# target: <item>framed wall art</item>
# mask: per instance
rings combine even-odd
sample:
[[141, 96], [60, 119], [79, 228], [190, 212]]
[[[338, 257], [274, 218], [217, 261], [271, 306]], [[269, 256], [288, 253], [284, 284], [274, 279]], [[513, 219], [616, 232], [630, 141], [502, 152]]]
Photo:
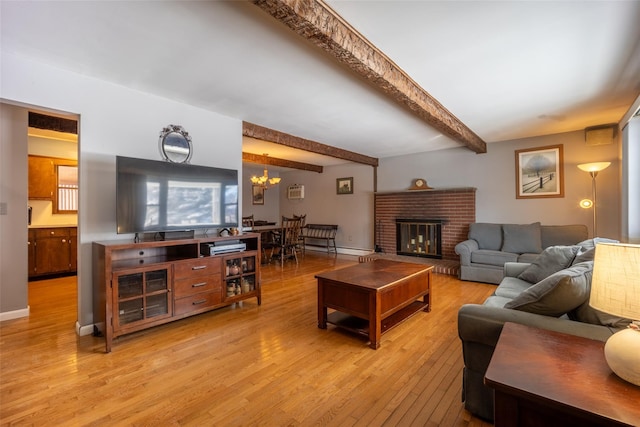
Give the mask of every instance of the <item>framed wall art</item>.
[[253, 185], [252, 188], [252, 204], [255, 205], [264, 205], [264, 192], [265, 188], [263, 186], [259, 185]]
[[564, 197], [563, 156], [563, 145], [556, 145], [527, 149], [515, 150], [516, 176], [516, 198], [520, 199]]
[[346, 178], [338, 178], [336, 181], [336, 190], [338, 195], [345, 194], [353, 194], [353, 177], [350, 177]]

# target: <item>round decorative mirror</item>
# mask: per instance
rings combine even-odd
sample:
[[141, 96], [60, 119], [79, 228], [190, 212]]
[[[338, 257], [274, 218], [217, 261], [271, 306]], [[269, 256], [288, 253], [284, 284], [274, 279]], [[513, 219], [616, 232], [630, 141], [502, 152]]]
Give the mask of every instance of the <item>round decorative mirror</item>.
[[176, 125], [169, 125], [161, 130], [159, 141], [159, 146], [161, 154], [164, 160], [175, 163], [188, 163], [192, 155], [192, 147], [191, 138], [182, 126]]

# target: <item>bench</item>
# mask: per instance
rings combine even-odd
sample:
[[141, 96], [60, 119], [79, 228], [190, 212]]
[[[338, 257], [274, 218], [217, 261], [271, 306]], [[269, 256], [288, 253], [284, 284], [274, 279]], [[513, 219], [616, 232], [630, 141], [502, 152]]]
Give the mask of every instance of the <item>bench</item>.
[[306, 224], [301, 231], [301, 237], [303, 241], [303, 250], [307, 243], [307, 239], [314, 240], [326, 240], [327, 253], [330, 253], [331, 249], [331, 243], [333, 246], [333, 250], [337, 255], [337, 250], [335, 241], [338, 225], [326, 224]]

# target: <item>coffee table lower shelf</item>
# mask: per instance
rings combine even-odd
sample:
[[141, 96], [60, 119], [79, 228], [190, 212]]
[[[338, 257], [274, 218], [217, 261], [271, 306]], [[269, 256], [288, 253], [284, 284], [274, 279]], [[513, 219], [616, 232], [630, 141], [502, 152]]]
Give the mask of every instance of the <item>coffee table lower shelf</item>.
[[[365, 319], [361, 318], [338, 311], [335, 311], [327, 315], [327, 323], [335, 326], [369, 338], [369, 321]], [[420, 311], [428, 311], [428, 304], [421, 301], [414, 301], [414, 302], [381, 320], [381, 334], [398, 325]]]

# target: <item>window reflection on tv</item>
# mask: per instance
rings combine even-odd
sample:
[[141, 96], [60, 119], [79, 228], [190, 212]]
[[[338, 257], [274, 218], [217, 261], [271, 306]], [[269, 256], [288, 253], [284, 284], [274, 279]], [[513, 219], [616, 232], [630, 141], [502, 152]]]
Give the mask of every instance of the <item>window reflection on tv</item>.
[[238, 226], [238, 175], [236, 170], [130, 158], [118, 156], [116, 160], [117, 178], [117, 230], [119, 234], [126, 233], [176, 231]]

